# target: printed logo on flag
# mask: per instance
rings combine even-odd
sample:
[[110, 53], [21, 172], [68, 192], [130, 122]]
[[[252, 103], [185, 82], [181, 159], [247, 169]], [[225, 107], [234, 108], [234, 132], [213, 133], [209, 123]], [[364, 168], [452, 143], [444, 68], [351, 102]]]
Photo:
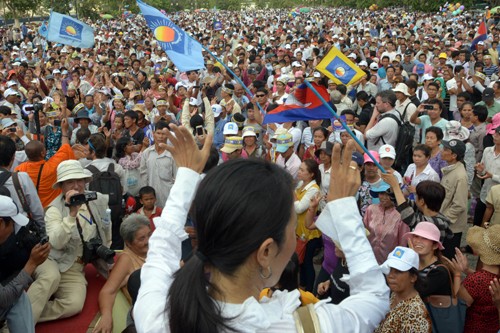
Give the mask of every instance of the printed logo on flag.
[[221, 21], [215, 21], [213, 27], [214, 25], [214, 30], [218, 31], [221, 30], [222, 30], [222, 25]]
[[146, 21], [151, 30], [152, 30], [156, 40], [158, 41], [163, 48], [169, 49], [180, 53], [184, 53], [184, 44], [180, 42], [182, 42], [182, 34], [176, 29], [178, 29], [171, 21], [161, 17], [157, 16], [144, 15]]
[[62, 17], [62, 19], [59, 32], [60, 36], [77, 40], [81, 40], [82, 38], [83, 25], [79, 23], [69, 19], [65, 17]]
[[344, 84], [348, 84], [356, 74], [356, 71], [343, 60], [338, 57], [336, 57], [332, 59], [332, 60], [326, 67], [325, 69], [329, 71], [331, 73], [340, 81]]

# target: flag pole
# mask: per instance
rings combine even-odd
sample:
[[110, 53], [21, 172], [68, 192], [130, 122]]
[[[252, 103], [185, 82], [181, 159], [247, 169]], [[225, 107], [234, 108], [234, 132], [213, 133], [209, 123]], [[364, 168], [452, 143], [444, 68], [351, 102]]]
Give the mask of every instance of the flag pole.
[[353, 131], [346, 125], [344, 121], [342, 121], [335, 111], [326, 101], [316, 89], [315, 89], [307, 79], [303, 81], [311, 91], [320, 99], [323, 104], [327, 107], [334, 117], [336, 119], [340, 122], [342, 126], [363, 150], [372, 160], [377, 167], [384, 173], [387, 173], [385, 169], [381, 166], [370, 152], [364, 145], [357, 137]]
[[[210, 54], [216, 61], [223, 65], [226, 70], [230, 73], [231, 73], [234, 78], [244, 89], [251, 98], [254, 96], [250, 90], [249, 89], [237, 75], [223, 62], [207, 48], [207, 47], [200, 43], [200, 44], [204, 50]], [[263, 117], [265, 115], [265, 111], [262, 108], [258, 101], [256, 101], [256, 103]]]

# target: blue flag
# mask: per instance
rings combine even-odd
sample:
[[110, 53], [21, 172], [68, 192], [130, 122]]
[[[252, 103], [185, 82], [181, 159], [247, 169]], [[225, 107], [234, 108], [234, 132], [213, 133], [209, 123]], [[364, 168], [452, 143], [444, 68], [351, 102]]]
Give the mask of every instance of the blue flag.
[[178, 69], [182, 72], [205, 68], [201, 44], [190, 37], [157, 9], [142, 2], [143, 1], [137, 0], [137, 3], [148, 25], [152, 31], [156, 40]]
[[316, 70], [321, 72], [336, 83], [341, 84], [348, 85], [357, 82], [361, 77], [365, 75], [365, 72], [362, 70], [354, 63], [335, 47], [332, 47], [320, 63], [316, 66]]
[[51, 12], [48, 28], [47, 39], [48, 41], [60, 43], [66, 45], [70, 45], [74, 47], [87, 48], [92, 48], [94, 45], [94, 31], [92, 27], [72, 17], [55, 12]]
[[45, 20], [39, 28], [38, 32], [42, 37], [46, 39], [48, 34], [48, 26], [46, 21]]

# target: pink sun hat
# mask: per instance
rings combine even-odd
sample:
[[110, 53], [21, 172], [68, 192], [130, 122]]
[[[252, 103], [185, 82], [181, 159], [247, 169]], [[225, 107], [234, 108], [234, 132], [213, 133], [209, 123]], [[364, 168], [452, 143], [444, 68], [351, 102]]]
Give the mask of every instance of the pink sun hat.
[[440, 232], [437, 226], [433, 223], [423, 221], [425, 222], [419, 222], [416, 226], [413, 232], [409, 232], [403, 235], [403, 238], [407, 238], [411, 235], [415, 235], [432, 241], [437, 243], [440, 250], [444, 250], [444, 247], [440, 241]]

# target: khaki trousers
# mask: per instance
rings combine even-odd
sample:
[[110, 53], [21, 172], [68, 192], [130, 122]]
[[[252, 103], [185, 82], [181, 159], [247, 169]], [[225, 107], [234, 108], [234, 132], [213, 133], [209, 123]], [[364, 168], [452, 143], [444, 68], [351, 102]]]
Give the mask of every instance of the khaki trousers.
[[86, 296], [87, 282], [85, 278], [83, 270], [84, 266], [79, 263], [74, 263], [68, 271], [61, 273], [56, 262], [52, 260], [48, 259], [36, 269], [33, 275], [34, 282], [27, 291], [32, 305], [34, 323], [49, 321], [72, 316], [77, 314], [82, 311]]

